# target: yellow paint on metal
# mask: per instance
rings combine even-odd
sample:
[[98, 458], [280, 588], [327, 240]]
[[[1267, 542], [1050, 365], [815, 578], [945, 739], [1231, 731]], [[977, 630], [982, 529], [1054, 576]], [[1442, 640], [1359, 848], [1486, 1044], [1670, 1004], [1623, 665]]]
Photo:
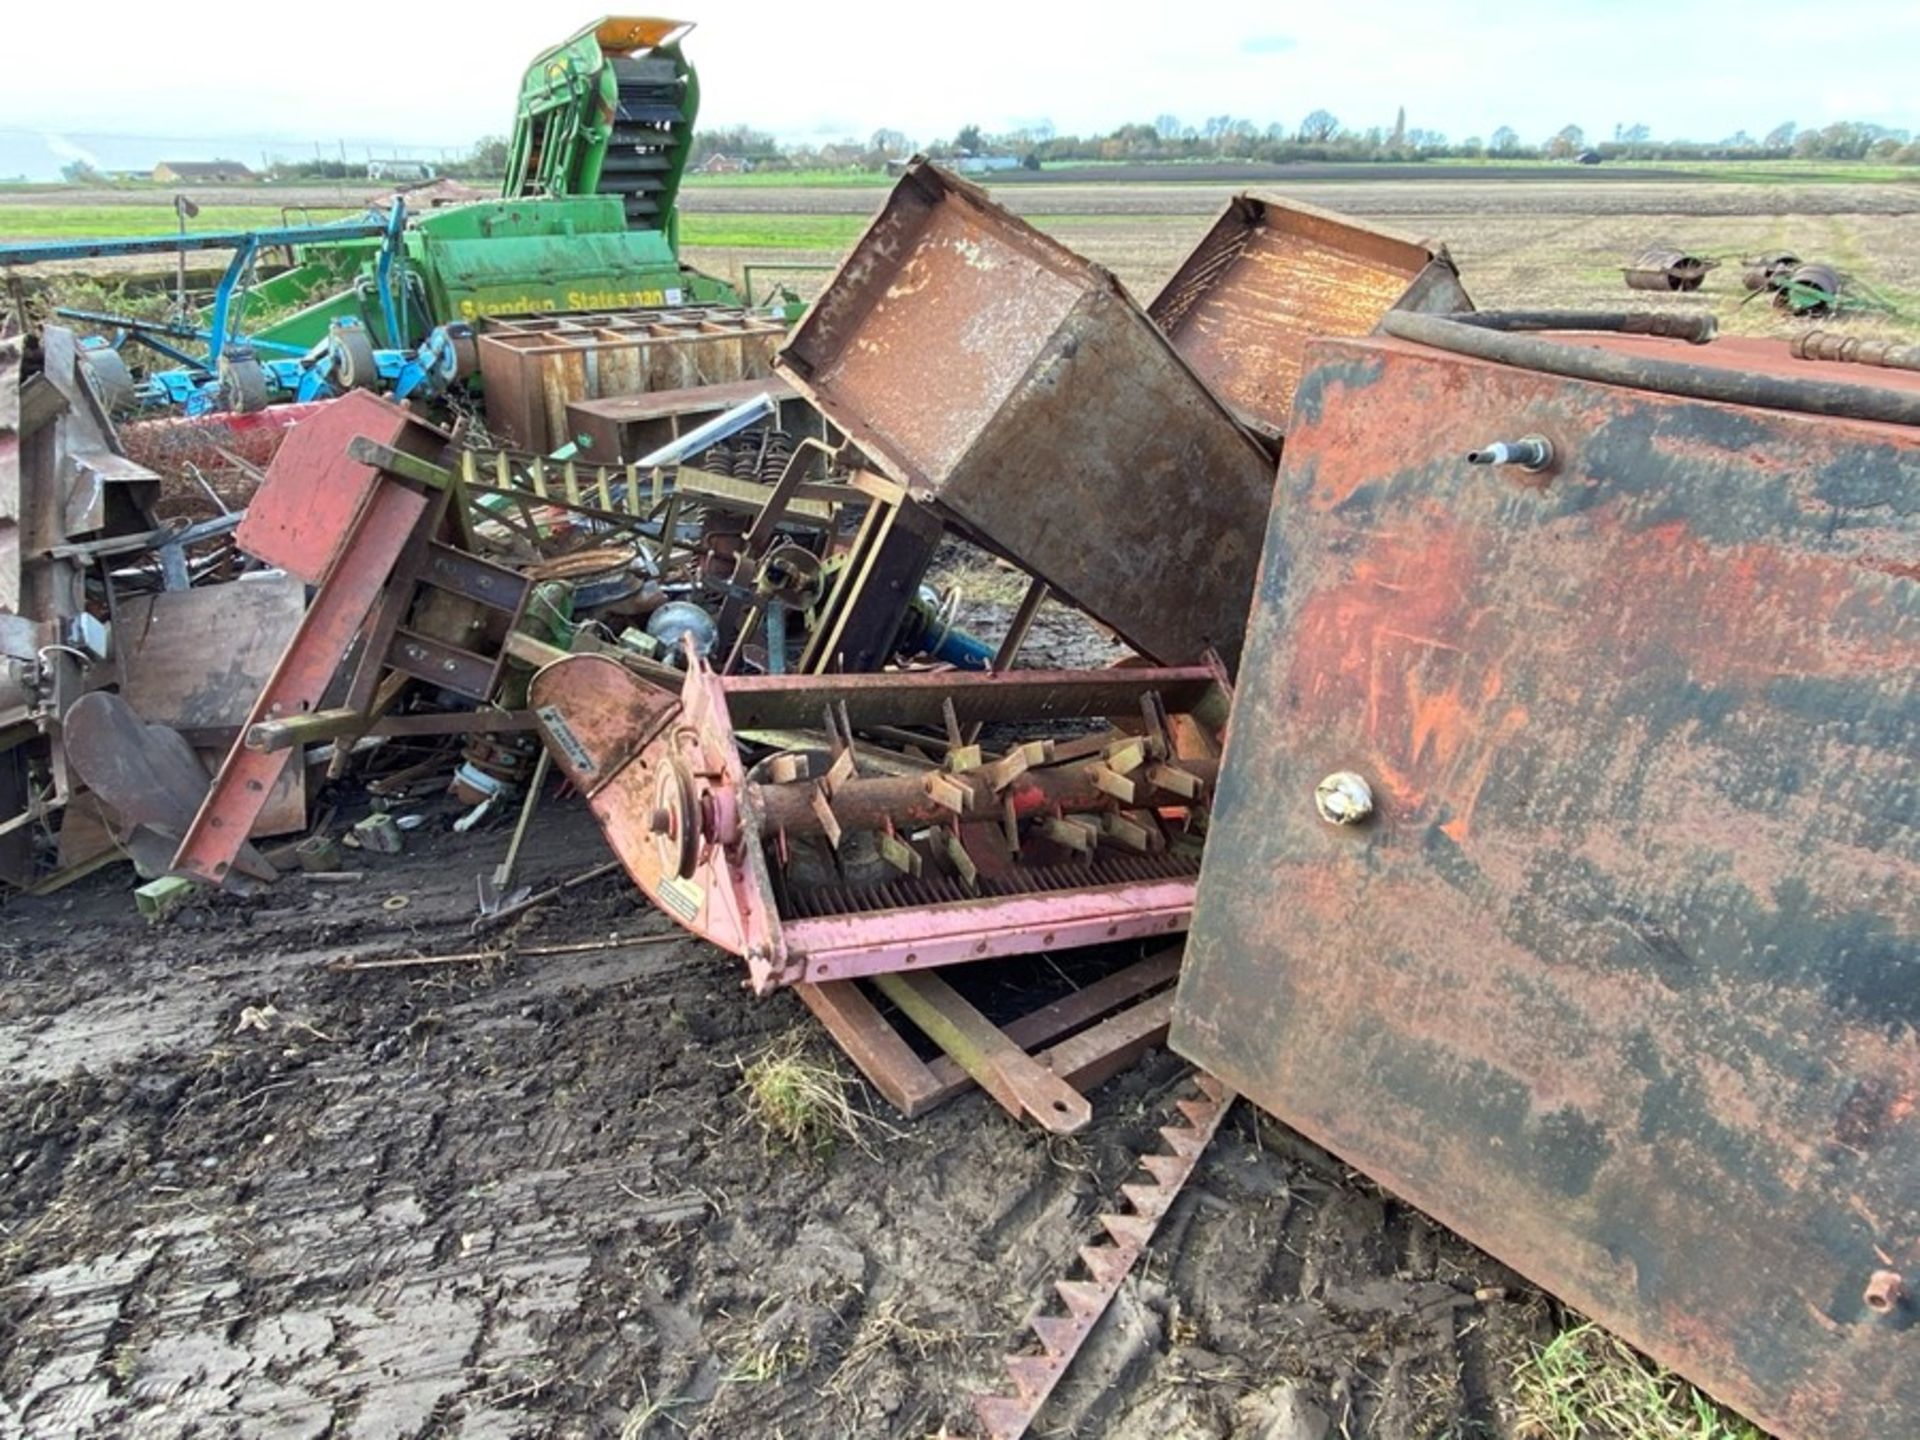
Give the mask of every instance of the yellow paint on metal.
[[681, 38], [693, 28], [693, 23], [654, 17], [629, 17], [611, 16], [597, 22], [593, 30], [594, 38], [603, 50], [620, 51], [657, 47]]

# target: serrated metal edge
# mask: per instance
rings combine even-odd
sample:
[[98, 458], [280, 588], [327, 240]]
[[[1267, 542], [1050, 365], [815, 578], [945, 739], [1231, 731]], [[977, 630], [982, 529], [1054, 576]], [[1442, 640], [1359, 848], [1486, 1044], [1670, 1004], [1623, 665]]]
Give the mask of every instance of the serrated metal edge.
[[1120, 1187], [1130, 1211], [1100, 1214], [1096, 1219], [1104, 1234], [1079, 1250], [1081, 1266], [1090, 1279], [1060, 1279], [1053, 1286], [1068, 1314], [1036, 1314], [1027, 1325], [1042, 1351], [1008, 1356], [1003, 1362], [1014, 1391], [975, 1397], [973, 1405], [988, 1440], [1021, 1440], [1138, 1260], [1181, 1189], [1194, 1170], [1235, 1099], [1235, 1093], [1206, 1072], [1194, 1072], [1201, 1099], [1182, 1098], [1176, 1103], [1183, 1122], [1158, 1131], [1171, 1154], [1142, 1156], [1139, 1166], [1153, 1176], [1152, 1182], [1131, 1182]]

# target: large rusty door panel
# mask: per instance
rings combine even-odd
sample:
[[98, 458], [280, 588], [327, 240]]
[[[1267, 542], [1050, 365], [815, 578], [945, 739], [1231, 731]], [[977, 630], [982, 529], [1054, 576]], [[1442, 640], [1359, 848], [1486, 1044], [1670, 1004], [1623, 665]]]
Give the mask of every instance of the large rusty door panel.
[[[1920, 1435], [1920, 824], [1920, 431], [1706, 403], [1514, 370], [1383, 339], [1311, 345], [1286, 444], [1172, 1033], [1173, 1048], [1780, 1435], [1821, 1440]], [[1371, 786], [1372, 817], [1347, 826], [1320, 818], [1315, 787], [1339, 771]], [[1469, 450], [1537, 434], [1553, 442], [1549, 471], [1467, 464]]]

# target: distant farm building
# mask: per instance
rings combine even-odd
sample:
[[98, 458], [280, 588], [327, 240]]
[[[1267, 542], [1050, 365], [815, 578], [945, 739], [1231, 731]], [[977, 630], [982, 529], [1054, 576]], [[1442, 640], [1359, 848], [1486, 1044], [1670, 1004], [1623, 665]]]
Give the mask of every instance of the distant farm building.
[[1009, 155], [985, 155], [969, 154], [960, 156], [950, 161], [952, 169], [962, 174], [982, 174], [1008, 171], [1019, 169], [1022, 163], [1020, 157]]
[[434, 168], [426, 161], [391, 158], [369, 160], [367, 167], [367, 178], [400, 182], [430, 180], [434, 178]]
[[152, 170], [152, 179], [159, 183], [187, 183], [191, 184], [247, 182], [256, 179], [255, 174], [242, 162], [218, 159], [211, 161], [160, 162]]
[[751, 168], [750, 162], [742, 158], [723, 154], [714, 154], [702, 161], [696, 168], [696, 173], [705, 174], [727, 174], [744, 173]]

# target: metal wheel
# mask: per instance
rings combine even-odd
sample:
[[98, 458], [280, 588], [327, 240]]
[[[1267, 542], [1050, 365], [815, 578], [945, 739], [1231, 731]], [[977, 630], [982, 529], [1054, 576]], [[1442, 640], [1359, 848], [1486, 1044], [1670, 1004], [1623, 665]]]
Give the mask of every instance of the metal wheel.
[[106, 346], [82, 348], [80, 355], [90, 375], [103, 408], [111, 415], [116, 416], [130, 412], [136, 405], [136, 387], [129, 368], [119, 352]]
[[665, 872], [680, 879], [691, 878], [697, 866], [700, 836], [698, 802], [691, 771], [675, 757], [662, 765], [656, 776], [654, 808], [650, 819], [657, 853]]
[[366, 328], [356, 325], [343, 325], [336, 323], [330, 329], [329, 343], [332, 368], [337, 387], [342, 391], [376, 388], [378, 379], [378, 369], [374, 345]]
[[253, 413], [267, 408], [270, 402], [270, 391], [266, 370], [256, 358], [249, 356], [223, 356], [219, 363], [218, 373], [220, 398], [225, 408], [239, 414]]

